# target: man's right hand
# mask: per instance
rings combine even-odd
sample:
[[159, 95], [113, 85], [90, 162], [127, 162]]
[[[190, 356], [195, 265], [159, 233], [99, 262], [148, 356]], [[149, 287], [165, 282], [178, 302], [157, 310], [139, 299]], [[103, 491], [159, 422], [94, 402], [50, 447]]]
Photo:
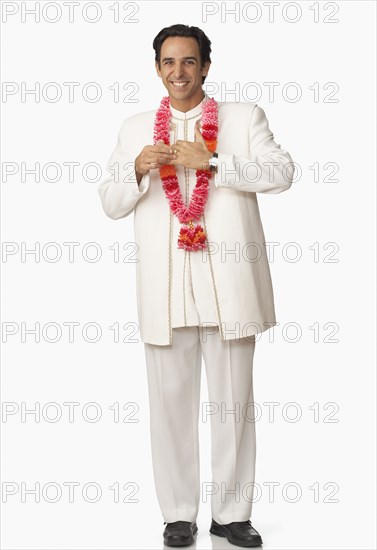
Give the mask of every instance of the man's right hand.
[[163, 140], [159, 140], [155, 145], [149, 145], [145, 146], [139, 155], [135, 158], [135, 169], [137, 181], [139, 185], [143, 176], [152, 169], [158, 168], [165, 164], [169, 164], [170, 160], [178, 158], [173, 152], [173, 149], [169, 146], [164, 144]]

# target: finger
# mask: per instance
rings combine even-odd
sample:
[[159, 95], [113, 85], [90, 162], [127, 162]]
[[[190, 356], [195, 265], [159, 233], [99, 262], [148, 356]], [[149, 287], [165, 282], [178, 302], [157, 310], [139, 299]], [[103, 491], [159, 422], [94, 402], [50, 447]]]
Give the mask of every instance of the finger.
[[161, 153], [156, 156], [155, 155], [152, 159], [153, 162], [167, 162], [176, 158], [178, 156], [173, 154], [167, 154]]
[[176, 156], [174, 155], [169, 155], [159, 154], [149, 158], [146, 161], [147, 164], [155, 164], [153, 163], [160, 165], [167, 164], [171, 163], [172, 160], [175, 160]]
[[195, 133], [198, 141], [205, 143], [205, 141], [203, 137], [199, 128], [199, 121], [197, 121], [195, 125]]
[[166, 149], [166, 148], [169, 149], [170, 147], [164, 143], [164, 142], [161, 138], [160, 140], [156, 140], [158, 141], [152, 146], [151, 146], [153, 150], [160, 150], [162, 151]]
[[151, 149], [153, 152], [162, 153], [168, 153], [172, 154], [173, 152], [173, 148], [174, 147], [163, 144], [157, 145], [151, 146], [153, 148]]

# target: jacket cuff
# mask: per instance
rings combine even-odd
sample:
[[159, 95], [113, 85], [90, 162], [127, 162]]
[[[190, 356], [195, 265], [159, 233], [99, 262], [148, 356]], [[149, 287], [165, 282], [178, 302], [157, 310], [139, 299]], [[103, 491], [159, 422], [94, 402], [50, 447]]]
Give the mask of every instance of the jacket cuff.
[[142, 178], [139, 185], [137, 182], [135, 170], [134, 173], [134, 178], [132, 178], [132, 179], [134, 183], [134, 193], [137, 195], [142, 195], [146, 193], [149, 188], [150, 182], [150, 175], [148, 171]]
[[214, 175], [214, 183], [216, 187], [232, 187], [236, 183], [238, 176], [235, 169], [234, 164], [234, 156], [231, 154], [222, 153], [218, 153], [218, 171]]

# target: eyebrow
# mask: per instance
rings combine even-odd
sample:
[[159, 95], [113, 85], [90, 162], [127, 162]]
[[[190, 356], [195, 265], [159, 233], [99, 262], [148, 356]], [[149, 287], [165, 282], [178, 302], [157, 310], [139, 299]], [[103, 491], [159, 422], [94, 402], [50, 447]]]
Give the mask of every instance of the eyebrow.
[[[188, 60], [193, 60], [197, 61], [197, 58], [194, 56], [186, 56], [188, 57], [184, 57], [181, 59]], [[173, 60], [176, 58], [170, 57], [164, 57], [162, 60], [162, 62], [169, 60]]]

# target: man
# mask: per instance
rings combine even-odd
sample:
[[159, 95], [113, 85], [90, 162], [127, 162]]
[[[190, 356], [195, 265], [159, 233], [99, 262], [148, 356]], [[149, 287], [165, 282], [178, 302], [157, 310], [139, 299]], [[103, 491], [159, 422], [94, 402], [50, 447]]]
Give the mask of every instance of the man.
[[210, 68], [211, 43], [200, 28], [174, 24], [160, 31], [154, 40], [155, 68], [168, 93], [157, 109], [132, 116], [123, 121], [116, 146], [107, 166], [110, 176], [99, 185], [99, 192], [105, 213], [113, 219], [124, 218], [134, 211], [134, 234], [138, 248], [137, 277], [137, 301], [141, 338], [144, 343], [149, 390], [152, 458], [157, 495], [164, 520], [164, 543], [172, 547], [193, 544], [200, 496], [198, 426], [202, 356], [205, 362], [211, 413], [212, 492], [211, 499], [212, 521], [210, 532], [240, 546], [259, 546], [263, 541], [250, 522], [252, 502], [256, 452], [252, 378], [255, 335], [276, 325], [272, 286], [256, 192], [279, 193], [291, 187], [294, 168], [290, 154], [275, 143], [263, 110], [256, 103], [216, 102], [201, 89]]

